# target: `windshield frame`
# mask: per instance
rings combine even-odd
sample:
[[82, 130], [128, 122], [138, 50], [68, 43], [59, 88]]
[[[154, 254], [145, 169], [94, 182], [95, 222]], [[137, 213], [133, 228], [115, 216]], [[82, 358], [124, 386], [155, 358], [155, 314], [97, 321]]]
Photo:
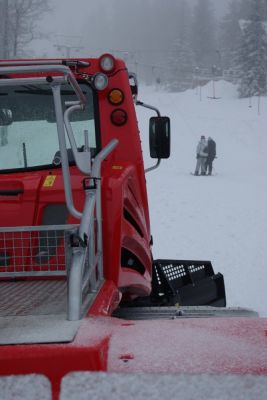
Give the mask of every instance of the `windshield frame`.
[[[94, 158], [98, 154], [101, 149], [100, 121], [99, 110], [99, 105], [98, 92], [85, 80], [78, 79], [77, 81], [79, 85], [82, 84], [87, 86], [90, 88], [92, 95], [92, 102], [93, 108], [95, 135], [95, 146], [91, 152], [91, 157]], [[62, 169], [61, 163], [57, 166], [51, 159], [51, 163], [33, 166], [14, 168], [0, 169], [0, 174], [22, 173], [34, 171], [38, 171], [56, 169]], [[70, 156], [69, 166], [75, 166], [76, 164], [74, 158]], [[71, 146], [67, 150], [71, 151]]]

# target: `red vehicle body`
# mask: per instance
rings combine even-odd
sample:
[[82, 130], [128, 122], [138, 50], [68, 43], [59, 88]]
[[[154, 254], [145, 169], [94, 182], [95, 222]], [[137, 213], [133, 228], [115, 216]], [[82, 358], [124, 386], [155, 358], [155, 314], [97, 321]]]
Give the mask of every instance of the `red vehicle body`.
[[[30, 145], [36, 138], [25, 139], [18, 151], [25, 165], [0, 166], [0, 297], [2, 305], [6, 300], [11, 286], [15, 293], [10, 313], [3, 311], [0, 316], [1, 329], [6, 334], [0, 346], [0, 376], [36, 374], [45, 375], [51, 383], [53, 400], [59, 398], [62, 378], [73, 372], [86, 371], [166, 373], [177, 374], [248, 374], [267, 375], [267, 348], [266, 343], [267, 321], [248, 311], [207, 308], [208, 302], [199, 303], [204, 307], [181, 307], [155, 304], [156, 317], [150, 314], [153, 307], [144, 309], [148, 314], [140, 315], [144, 307], [122, 308], [122, 314], [113, 313], [121, 302], [128, 306], [138, 298], [146, 298], [151, 294], [153, 273], [152, 247], [144, 165], [135, 108], [136, 85], [130, 85], [128, 72], [123, 61], [105, 55], [98, 59], [62, 60], [23, 60], [18, 62], [4, 61], [0, 64], [0, 89], [4, 94], [9, 81], [18, 79], [16, 89], [9, 91], [10, 103], [5, 103], [7, 96], [0, 96], [0, 109], [11, 110], [13, 121], [2, 122], [2, 126], [22, 125], [34, 114], [35, 121], [44, 120], [38, 107], [35, 112], [21, 108], [14, 100], [14, 95], [25, 96], [23, 102], [28, 100], [33, 110], [39, 95], [47, 116], [46, 124], [40, 125], [40, 130], [55, 122], [50, 107], [45, 108], [47, 93], [33, 79], [46, 79], [49, 85], [55, 79], [65, 77], [62, 85], [67, 85], [74, 77], [83, 87], [84, 94], [88, 90], [93, 111], [94, 152], [87, 151], [92, 160], [115, 139], [114, 146], [104, 157], [100, 166], [101, 177], [81, 172], [75, 159], [68, 153], [70, 185], [76, 214], [69, 211], [67, 198], [63, 162], [57, 161], [59, 147], [51, 147], [50, 163], [34, 161], [29, 165], [33, 151]], [[91, 211], [90, 224], [91, 233], [95, 238], [92, 251], [96, 251], [93, 274], [95, 285], [89, 280], [89, 300], [80, 313], [78, 305], [78, 318], [70, 316], [63, 324], [76, 324], [75, 332], [70, 339], [61, 339], [56, 329], [40, 339], [35, 334], [40, 327], [31, 311], [22, 311], [24, 298], [19, 297], [14, 285], [32, 285], [34, 292], [46, 291], [51, 282], [67, 282], [69, 294], [73, 292], [66, 265], [68, 257], [59, 238], [48, 237], [46, 245], [41, 244], [43, 237], [39, 227], [58, 226], [56, 232], [62, 232], [62, 225], [70, 226], [72, 255], [79, 257], [88, 245], [87, 234], [71, 233], [79, 222], [78, 213], [82, 213], [87, 194], [89, 203], [99, 186], [101, 190], [100, 204], [102, 212], [99, 225], [95, 204]], [[98, 235], [102, 228], [103, 245], [97, 253], [100, 242]], [[51, 244], [59, 250], [49, 253], [47, 249]], [[40, 313], [46, 318], [47, 314], [58, 315], [51, 310]], [[36, 282], [47, 284], [44, 289], [35, 287]], [[55, 65], [55, 71], [46, 70], [45, 65]], [[95, 267], [102, 256], [103, 268]], [[40, 154], [47, 151], [47, 147], [41, 147]], [[158, 116], [161, 125], [167, 121]], [[46, 265], [57, 257], [57, 263]], [[64, 86], [62, 93], [69, 93]], [[17, 249], [16, 240], [21, 241]], [[77, 268], [75, 263], [69, 269]], [[7, 139], [12, 140], [12, 132]], [[51, 296], [56, 293], [51, 288]]]

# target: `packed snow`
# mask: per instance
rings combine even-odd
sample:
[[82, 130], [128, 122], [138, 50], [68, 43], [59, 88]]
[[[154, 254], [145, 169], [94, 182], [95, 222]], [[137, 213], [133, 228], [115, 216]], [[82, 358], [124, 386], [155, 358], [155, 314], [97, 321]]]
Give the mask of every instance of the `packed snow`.
[[258, 399], [263, 397], [266, 390], [266, 377], [254, 376], [234, 376], [228, 375], [220, 376], [203, 374], [199, 375], [187, 374], [173, 375], [159, 374], [155, 375], [143, 374], [126, 374], [100, 373], [81, 372], [68, 375], [64, 377], [62, 385], [61, 400], [76, 400], [79, 392], [79, 400], [86, 400], [89, 398], [92, 400], [122, 400], [126, 398], [130, 400], [141, 400], [176, 399], [189, 400], [197, 398], [201, 400], [213, 399], [226, 400], [233, 398], [237, 400], [247, 399]]
[[[154, 258], [211, 260], [215, 271], [223, 273], [226, 287], [227, 305], [253, 308], [262, 316], [267, 316], [266, 296], [267, 282], [266, 246], [267, 240], [267, 176], [266, 165], [267, 143], [267, 98], [253, 98], [251, 108], [248, 99], [239, 99], [234, 85], [224, 81], [215, 82], [215, 100], [211, 81], [201, 89], [197, 88], [181, 93], [166, 93], [158, 88], [141, 87], [139, 99], [160, 109], [162, 115], [168, 115], [171, 119], [172, 142], [170, 159], [162, 161], [159, 168], [147, 174], [151, 224], [154, 243]], [[214, 176], [192, 176], [196, 162], [196, 147], [201, 135], [213, 138], [217, 144], [217, 158], [214, 162]], [[149, 157], [148, 140], [148, 121], [151, 114], [149, 110], [138, 107], [139, 126], [142, 134], [143, 150], [146, 168], [153, 163]]]
[[51, 385], [49, 380], [44, 375], [34, 374], [27, 375], [20, 375], [0, 376], [0, 387], [1, 399], [10, 400], [51, 400]]

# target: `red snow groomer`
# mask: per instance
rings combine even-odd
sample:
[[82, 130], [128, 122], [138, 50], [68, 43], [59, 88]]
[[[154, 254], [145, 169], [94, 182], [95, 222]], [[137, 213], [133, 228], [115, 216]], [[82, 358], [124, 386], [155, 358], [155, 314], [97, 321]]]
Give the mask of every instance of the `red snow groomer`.
[[[79, 399], [81, 379], [89, 397], [96, 382], [102, 390], [100, 398], [113, 398], [115, 383], [135, 378], [146, 387], [156, 378], [161, 388], [168, 382], [178, 390], [179, 380], [165, 374], [217, 374], [238, 374], [266, 375], [266, 341], [267, 323], [253, 312], [245, 309], [226, 309], [223, 275], [214, 273], [210, 261], [176, 260], [153, 260], [145, 175], [170, 154], [170, 121], [154, 107], [139, 101], [136, 76], [128, 72], [123, 61], [106, 54], [97, 59], [61, 60], [21, 60], [0, 62], [0, 359], [0, 387], [12, 396], [14, 388], [20, 387], [20, 398], [28, 399], [32, 390], [42, 388], [49, 398], [58, 399], [73, 391], [75, 399]], [[158, 115], [150, 118], [149, 126], [150, 155], [158, 161], [145, 171], [135, 110], [135, 106], [144, 106]], [[235, 387], [242, 388], [243, 380], [235, 376]], [[227, 378], [220, 379], [227, 385]]]

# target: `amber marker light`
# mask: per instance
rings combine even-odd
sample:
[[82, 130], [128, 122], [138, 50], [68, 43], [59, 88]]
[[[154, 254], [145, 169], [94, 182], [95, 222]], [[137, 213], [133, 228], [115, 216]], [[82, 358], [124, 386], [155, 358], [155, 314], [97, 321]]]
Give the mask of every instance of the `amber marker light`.
[[108, 97], [108, 99], [111, 104], [114, 105], [119, 105], [123, 103], [124, 99], [124, 93], [119, 89], [113, 89], [109, 92]]

